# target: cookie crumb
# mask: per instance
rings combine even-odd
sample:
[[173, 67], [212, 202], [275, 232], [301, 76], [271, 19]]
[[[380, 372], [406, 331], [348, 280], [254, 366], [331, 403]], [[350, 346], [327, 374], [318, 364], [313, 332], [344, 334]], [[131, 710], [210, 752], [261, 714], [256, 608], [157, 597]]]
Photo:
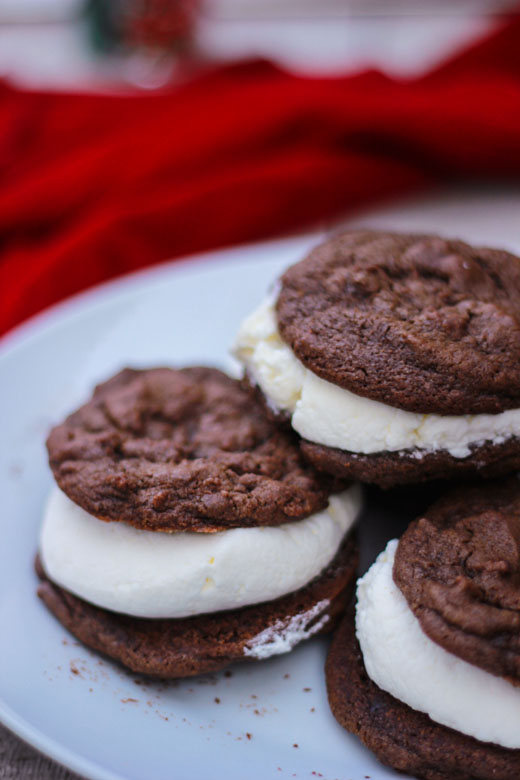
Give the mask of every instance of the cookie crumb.
[[216, 704], [220, 704], [220, 698], [216, 697], [215, 697], [214, 701]]

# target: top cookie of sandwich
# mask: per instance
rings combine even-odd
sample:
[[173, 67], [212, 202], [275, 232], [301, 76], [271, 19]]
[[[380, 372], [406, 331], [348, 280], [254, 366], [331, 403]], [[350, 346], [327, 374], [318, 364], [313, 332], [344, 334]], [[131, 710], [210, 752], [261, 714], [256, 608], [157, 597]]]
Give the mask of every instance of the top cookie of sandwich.
[[98, 387], [89, 401], [52, 430], [47, 441], [50, 464], [58, 486], [77, 504], [91, 514], [103, 520], [122, 521], [147, 530], [210, 532], [229, 528], [280, 524], [305, 517], [327, 506], [331, 483], [303, 462], [292, 434], [278, 429], [266, 416], [263, 407], [234, 380], [214, 368], [194, 367], [177, 370], [160, 368], [141, 371], [126, 369]]
[[520, 406], [520, 258], [502, 250], [473, 247], [461, 241], [443, 239], [437, 236], [384, 233], [364, 230], [339, 234], [314, 249], [306, 259], [290, 268], [282, 277], [276, 307], [279, 331], [301, 362], [316, 375], [355, 393], [407, 411], [448, 415], [495, 413]]
[[520, 482], [516, 476], [504, 482], [490, 483], [480, 487], [460, 487], [437, 502], [420, 518], [411, 524], [400, 540], [394, 562], [393, 577], [426, 634], [449, 652], [472, 664], [520, 685]]

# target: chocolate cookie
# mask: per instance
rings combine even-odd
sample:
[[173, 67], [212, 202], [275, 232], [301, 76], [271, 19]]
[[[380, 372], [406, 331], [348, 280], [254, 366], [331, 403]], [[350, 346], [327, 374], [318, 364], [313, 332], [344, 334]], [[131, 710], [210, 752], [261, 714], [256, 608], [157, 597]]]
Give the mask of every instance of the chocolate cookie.
[[303, 440], [300, 445], [305, 458], [317, 469], [343, 479], [350, 479], [377, 485], [384, 488], [439, 479], [451, 479], [477, 476], [487, 478], [500, 476], [520, 470], [520, 440], [515, 437], [498, 444], [487, 442], [478, 446], [470, 446], [471, 454], [464, 458], [455, 458], [445, 450], [427, 451], [423, 453], [417, 450], [403, 450], [396, 452], [384, 452], [368, 455], [349, 452]]
[[362, 230], [339, 234], [314, 249], [306, 259], [290, 268], [282, 277], [276, 308], [280, 334], [303, 364], [315, 374], [354, 393], [407, 411], [448, 415], [495, 413], [520, 406], [520, 258], [501, 250], [473, 247], [461, 241], [448, 241], [437, 236], [396, 234]]
[[428, 636], [452, 654], [495, 675], [504, 677], [520, 686], [520, 481], [515, 477], [501, 483], [493, 483], [480, 487], [461, 487], [434, 504], [423, 516], [412, 523], [402, 537], [396, 552], [393, 574], [394, 580]]
[[260, 660], [270, 655], [269, 648], [275, 641], [285, 646], [285, 650], [314, 634], [330, 631], [351, 597], [357, 564], [357, 548], [354, 537], [350, 534], [327, 569], [317, 578], [296, 592], [273, 601], [235, 610], [180, 619], [161, 620], [130, 617], [93, 606], [49, 581], [38, 559], [36, 567], [42, 582], [38, 591], [40, 598], [66, 628], [86, 645], [118, 661], [135, 672], [167, 678], [184, 677], [214, 671], [238, 660]]
[[51, 431], [47, 443], [51, 468], [58, 485], [76, 504], [102, 520], [121, 521], [148, 530], [210, 532], [229, 528], [281, 524], [308, 516], [326, 506], [332, 485], [329, 478], [319, 476], [301, 457], [295, 437], [291, 432], [279, 430], [266, 416], [262, 407], [234, 380], [214, 368], [195, 367], [177, 370], [162, 368], [143, 370], [126, 369], [96, 388], [92, 399]]
[[484, 743], [434, 722], [426, 715], [412, 709], [376, 686], [367, 675], [355, 633], [353, 612], [349, 611], [334, 637], [326, 665], [326, 676], [329, 701], [333, 714], [343, 727], [360, 738], [365, 745], [384, 763], [410, 775], [428, 780], [516, 780], [520, 775], [520, 751], [507, 749], [490, 743]]

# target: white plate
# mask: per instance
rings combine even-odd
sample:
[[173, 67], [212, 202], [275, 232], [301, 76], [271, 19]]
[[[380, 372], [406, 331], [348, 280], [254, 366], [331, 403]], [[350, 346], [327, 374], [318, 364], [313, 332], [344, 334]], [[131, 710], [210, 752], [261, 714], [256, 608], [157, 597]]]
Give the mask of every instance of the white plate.
[[[43, 444], [48, 427], [87, 396], [93, 384], [124, 365], [211, 363], [232, 368], [227, 352], [240, 319], [261, 299], [268, 284], [316, 240], [316, 235], [214, 253], [188, 262], [171, 264], [93, 290], [39, 316], [6, 340], [0, 356], [2, 435], [0, 483], [2, 497], [0, 563], [0, 720], [34, 746], [88, 778], [139, 780], [265, 780], [269, 778], [386, 779], [397, 776], [384, 768], [356, 741], [338, 726], [328, 710], [323, 675], [326, 640], [311, 641], [291, 654], [257, 665], [235, 666], [231, 672], [170, 684], [144, 682], [78, 645], [35, 597], [36, 579], [32, 569], [42, 505], [51, 483]], [[440, 201], [380, 213], [371, 220], [377, 224], [441, 230], [484, 238], [483, 217], [474, 222], [475, 208], [488, 215], [490, 240], [496, 240], [497, 219], [504, 223], [505, 202], [498, 198], [490, 211], [489, 194], [485, 203], [461, 206], [456, 223], [457, 205], [439, 206]], [[377, 495], [372, 516], [376, 525], [363, 529], [379, 548], [392, 530], [377, 524], [377, 510], [391, 500], [386, 498], [377, 507]], [[514, 244], [518, 210], [518, 199], [510, 221], [502, 243]]]

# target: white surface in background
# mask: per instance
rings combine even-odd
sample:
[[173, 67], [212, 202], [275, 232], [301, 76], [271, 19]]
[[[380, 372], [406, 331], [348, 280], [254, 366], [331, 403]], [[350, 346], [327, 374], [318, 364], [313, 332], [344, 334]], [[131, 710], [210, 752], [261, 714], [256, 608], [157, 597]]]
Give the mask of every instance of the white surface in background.
[[[285, 18], [257, 18], [253, 16], [221, 14], [210, 2], [197, 30], [198, 46], [203, 57], [213, 62], [248, 57], [266, 57], [298, 72], [331, 74], [374, 67], [402, 76], [412, 75], [428, 69], [455, 51], [483, 34], [495, 24], [491, 17], [478, 13], [464, 15], [450, 14], [367, 16], [347, 12], [299, 17], [293, 13]], [[40, 88], [70, 89], [107, 88], [118, 83], [151, 87], [160, 86], [171, 74], [171, 67], [137, 53], [130, 56], [97, 57], [90, 49], [86, 30], [80, 18], [44, 24], [3, 24], [0, 3], [0, 75], [20, 84]]]
[[76, 17], [84, 5], [84, 0], [0, 0], [0, 24], [11, 23], [26, 23], [59, 22]]
[[404, 15], [422, 16], [445, 15], [456, 16], [480, 13], [492, 14], [518, 7], [517, 0], [322, 0], [318, 3], [314, 0], [206, 0], [206, 6], [213, 15], [225, 18], [251, 18], [272, 17], [276, 18], [329, 16], [334, 17], [349, 15]]
[[485, 33], [494, 23], [489, 17], [481, 16], [434, 15], [414, 16], [402, 15], [376, 16], [346, 15], [332, 15], [267, 19], [263, 18], [210, 18], [201, 25], [199, 35], [202, 50], [219, 59], [257, 56], [271, 58], [289, 69], [308, 74], [316, 73], [329, 74], [347, 71], [357, 71], [372, 67], [400, 76], [410, 76], [427, 70], [449, 55]]

